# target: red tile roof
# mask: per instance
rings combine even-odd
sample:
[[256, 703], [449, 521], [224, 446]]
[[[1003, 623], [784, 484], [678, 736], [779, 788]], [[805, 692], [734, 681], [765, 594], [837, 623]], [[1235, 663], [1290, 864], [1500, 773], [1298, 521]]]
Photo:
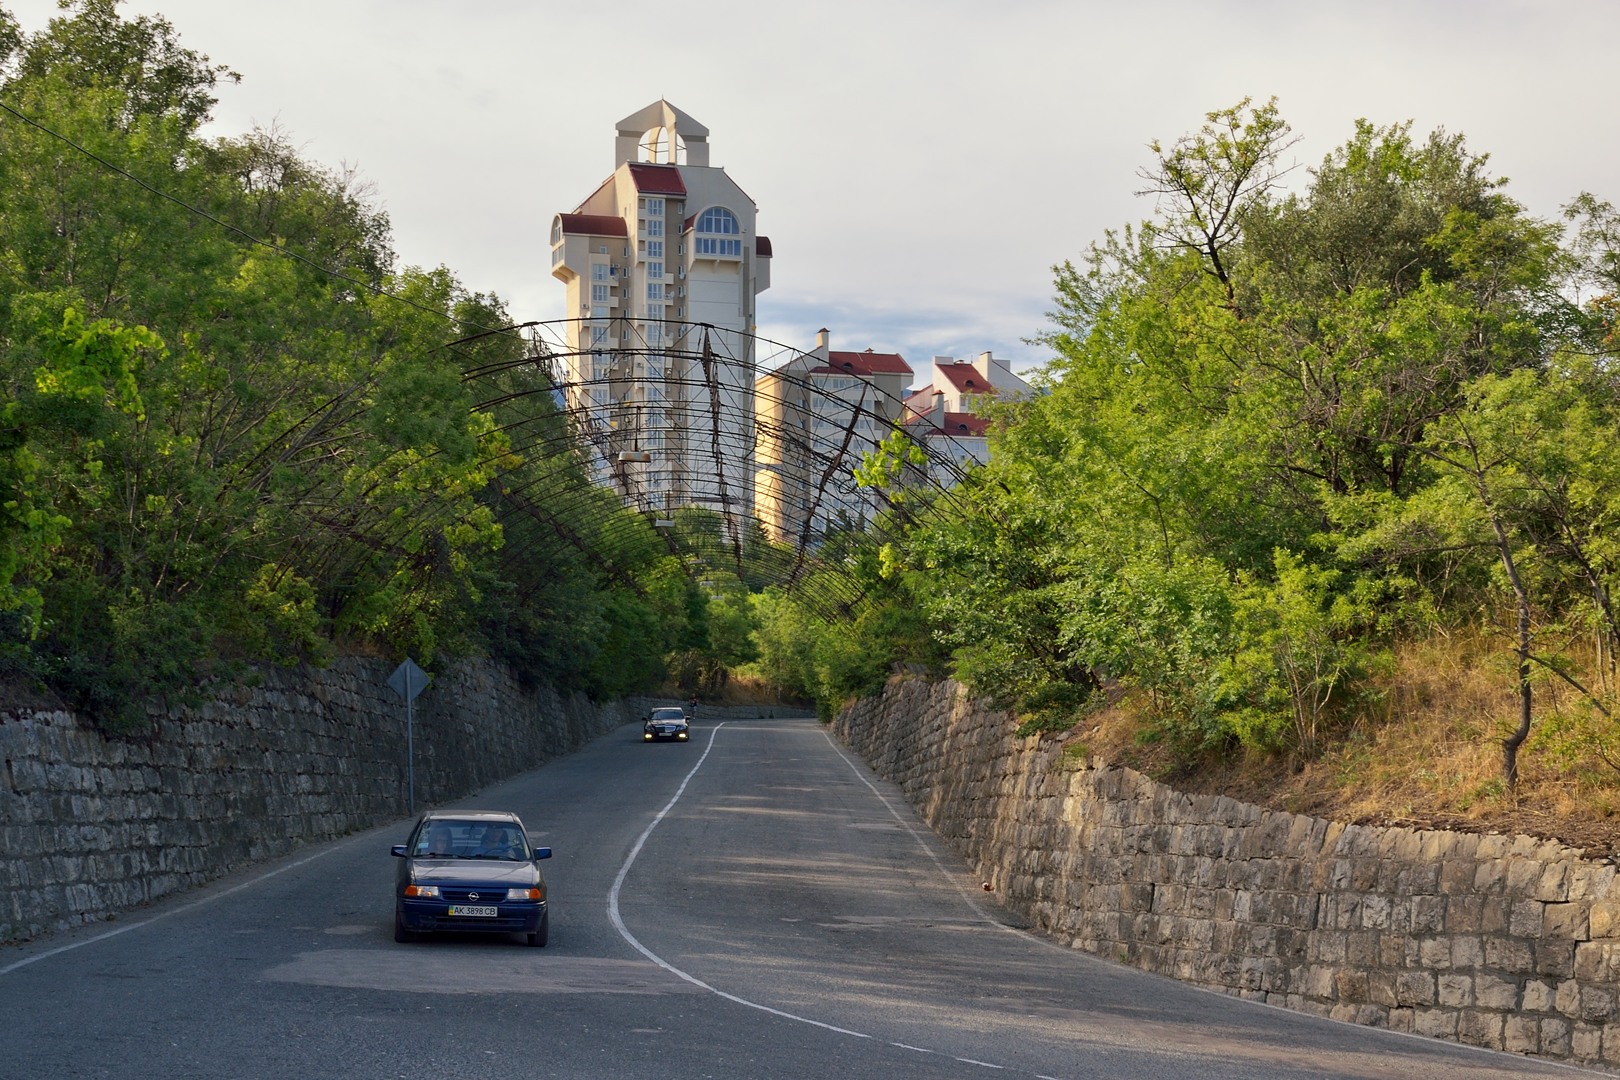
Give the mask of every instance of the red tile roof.
[[563, 232], [568, 233], [599, 236], [628, 236], [627, 227], [623, 219], [607, 215], [561, 214], [559, 218]]
[[953, 385], [959, 393], [978, 394], [986, 394], [995, 393], [995, 388], [988, 383], [972, 364], [968, 363], [938, 364], [940, 371]]
[[907, 426], [930, 426], [932, 431], [923, 433], [925, 437], [935, 434], [941, 434], [955, 438], [987, 436], [988, 420], [970, 413], [946, 412], [943, 418], [943, 424], [939, 426], [932, 425], [929, 415], [914, 415], [913, 419], [906, 421]]
[[834, 368], [860, 375], [881, 374], [911, 374], [913, 370], [899, 354], [883, 354], [867, 350], [863, 352], [849, 352], [833, 351], [829, 353], [829, 363]]
[[756, 255], [763, 258], [772, 258], [772, 247], [770, 239], [765, 236], [756, 236]]
[[656, 194], [686, 196], [687, 190], [678, 168], [672, 165], [645, 163], [630, 163], [629, 167], [632, 179], [638, 191], [644, 194]]

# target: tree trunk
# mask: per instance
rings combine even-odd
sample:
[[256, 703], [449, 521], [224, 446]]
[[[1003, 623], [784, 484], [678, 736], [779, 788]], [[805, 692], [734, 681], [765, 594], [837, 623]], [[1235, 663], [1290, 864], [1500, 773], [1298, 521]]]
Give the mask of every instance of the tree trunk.
[[1504, 780], [1509, 791], [1515, 789], [1518, 781], [1517, 753], [1530, 731], [1532, 716], [1532, 688], [1530, 678], [1531, 638], [1531, 623], [1530, 600], [1517, 569], [1505, 531], [1493, 512], [1492, 520], [1497, 532], [1501, 560], [1515, 594], [1517, 610], [1517, 636], [1518, 684], [1520, 703], [1519, 725], [1511, 735], [1502, 741], [1504, 757]]

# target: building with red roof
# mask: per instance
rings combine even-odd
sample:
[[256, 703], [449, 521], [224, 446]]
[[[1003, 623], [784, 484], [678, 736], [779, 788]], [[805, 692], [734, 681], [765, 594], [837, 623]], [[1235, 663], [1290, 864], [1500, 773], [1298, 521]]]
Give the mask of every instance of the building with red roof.
[[988, 422], [978, 411], [990, 400], [1018, 400], [1034, 393], [1028, 383], [1011, 371], [1007, 363], [986, 350], [971, 361], [958, 361], [950, 357], [934, 356], [930, 366], [931, 383], [909, 391], [904, 401], [907, 417], [905, 428], [926, 450], [931, 461], [949, 460], [961, 469], [988, 461]]
[[854, 483], [854, 470], [904, 418], [904, 393], [914, 371], [899, 353], [832, 351], [828, 329], [818, 331], [815, 347], [756, 380], [755, 396], [759, 435], [754, 503], [756, 516], [773, 541], [814, 543], [836, 528], [866, 524], [881, 498]]
[[571, 411], [598, 452], [597, 475], [619, 489], [629, 504], [655, 512], [696, 505], [747, 518], [752, 504], [756, 296], [770, 286], [771, 244], [756, 231], [757, 206], [722, 168], [710, 166], [708, 128], [662, 99], [618, 122], [613, 173], [573, 210], [553, 217], [551, 273], [565, 283], [568, 323], [566, 393]]

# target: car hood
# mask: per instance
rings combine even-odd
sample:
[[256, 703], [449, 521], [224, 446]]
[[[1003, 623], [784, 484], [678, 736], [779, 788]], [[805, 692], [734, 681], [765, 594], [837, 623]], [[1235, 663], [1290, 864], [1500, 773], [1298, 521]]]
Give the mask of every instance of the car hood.
[[416, 859], [411, 862], [410, 879], [416, 883], [458, 883], [504, 887], [521, 887], [537, 885], [540, 880], [540, 872], [534, 863], [498, 860], [442, 859]]

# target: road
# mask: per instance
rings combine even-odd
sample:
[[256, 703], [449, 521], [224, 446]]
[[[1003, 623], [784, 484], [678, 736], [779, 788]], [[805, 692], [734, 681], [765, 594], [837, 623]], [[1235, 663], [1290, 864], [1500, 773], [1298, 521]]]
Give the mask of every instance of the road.
[[897, 796], [810, 720], [699, 721], [691, 744], [643, 745], [635, 726], [460, 804], [514, 809], [555, 856], [546, 866], [552, 909], [550, 947], [530, 950], [515, 939], [437, 937], [405, 946], [392, 941], [392, 844], [404, 841], [408, 821], [325, 845], [97, 926], [0, 951], [0, 1078], [28, 1078], [596, 1078], [1058, 1078], [1487, 1078], [1578, 1074], [1576, 1070], [1302, 1016], [1193, 989], [1045, 942], [1019, 930]]

